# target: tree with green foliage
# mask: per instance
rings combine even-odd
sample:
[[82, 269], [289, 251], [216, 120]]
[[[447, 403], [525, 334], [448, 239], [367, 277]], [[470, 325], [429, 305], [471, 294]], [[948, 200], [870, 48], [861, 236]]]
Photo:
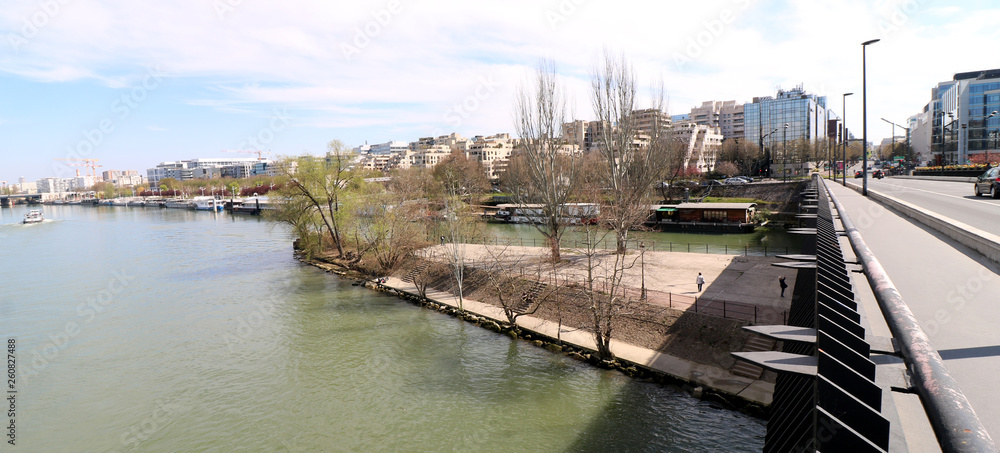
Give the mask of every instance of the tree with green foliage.
[[[296, 159], [297, 165], [295, 172], [291, 174], [290, 165], [279, 165], [288, 181], [287, 185], [281, 190], [281, 195], [291, 200], [304, 199], [304, 203], [293, 203], [292, 206], [297, 209], [306, 209], [316, 213], [339, 256], [343, 257], [345, 253], [341, 226], [347, 211], [342, 210], [342, 205], [351, 188], [351, 179], [356, 177], [349, 169], [352, 157], [346, 146], [340, 140], [333, 140], [328, 145], [328, 151], [324, 159], [311, 156], [303, 156]], [[287, 217], [307, 219], [304, 217], [296, 217], [294, 213], [288, 213]], [[323, 248], [322, 238], [318, 246]]]

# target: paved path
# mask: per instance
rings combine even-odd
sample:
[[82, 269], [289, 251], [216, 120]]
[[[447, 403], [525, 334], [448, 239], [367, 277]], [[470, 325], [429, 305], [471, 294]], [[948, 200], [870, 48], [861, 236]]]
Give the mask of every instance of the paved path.
[[[612, 340], [611, 349], [617, 358], [671, 375], [684, 380], [769, 406], [773, 395], [774, 385], [760, 380], [753, 380], [733, 375], [727, 370], [712, 366], [697, 363], [618, 341]], [[525, 315], [518, 318], [518, 325], [522, 328], [552, 338], [560, 338], [563, 342], [592, 351], [596, 350], [596, 344], [592, 334], [586, 331], [565, 326], [560, 329], [557, 324], [530, 316]], [[464, 298], [463, 306], [466, 310], [477, 315], [499, 321], [507, 320], [499, 307]], [[438, 303], [458, 307], [457, 297], [447, 292], [428, 289], [426, 297]], [[394, 277], [389, 277], [384, 285], [402, 291], [416, 295], [418, 291], [414, 285]]]
[[[948, 369], [968, 398], [992, 438], [1000, 440], [1000, 394], [997, 390], [997, 377], [1000, 373], [1000, 331], [997, 324], [1000, 319], [1000, 266], [978, 253], [887, 209], [854, 191], [836, 184], [828, 184], [832, 191], [844, 205], [851, 219], [944, 360]], [[882, 319], [878, 309], [871, 301], [870, 291], [864, 305], [868, 319]], [[1000, 219], [1000, 210], [992, 215]]]

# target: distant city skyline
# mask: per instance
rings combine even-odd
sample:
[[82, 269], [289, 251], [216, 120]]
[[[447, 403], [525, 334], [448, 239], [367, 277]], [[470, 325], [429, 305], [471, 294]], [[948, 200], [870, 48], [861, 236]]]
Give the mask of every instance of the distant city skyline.
[[839, 118], [841, 93], [854, 92], [847, 102], [848, 127], [858, 136], [861, 129], [861, 42], [878, 37], [882, 41], [868, 48], [868, 138], [875, 144], [893, 133], [882, 116], [902, 125], [929, 101], [931, 89], [956, 73], [993, 68], [976, 43], [996, 42], [1000, 32], [990, 25], [1000, 18], [1000, 8], [984, 1], [963, 2], [960, 6], [922, 0], [871, 2], [851, 0], [833, 3], [736, 0], [708, 4], [628, 3], [608, 4], [578, 0], [459, 4], [433, 0], [362, 2], [332, 5], [308, 2], [269, 4], [232, 0], [182, 1], [143, 7], [119, 0], [96, 0], [81, 2], [12, 2], [0, 11], [0, 82], [4, 95], [0, 103], [1, 181], [71, 176], [75, 171], [54, 158], [99, 158], [100, 170], [143, 170], [164, 161], [233, 156], [221, 150], [262, 150], [277, 155], [322, 154], [328, 141], [338, 139], [351, 146], [457, 133], [467, 137], [512, 132], [512, 97], [518, 85], [530, 79], [540, 58], [552, 59], [571, 98], [568, 119], [593, 119], [589, 98], [590, 73], [604, 49], [624, 55], [633, 64], [643, 96], [638, 108], [649, 107], [651, 88], [662, 82], [670, 115], [684, 114], [708, 100], [745, 102], [802, 84], [809, 93], [823, 96]]

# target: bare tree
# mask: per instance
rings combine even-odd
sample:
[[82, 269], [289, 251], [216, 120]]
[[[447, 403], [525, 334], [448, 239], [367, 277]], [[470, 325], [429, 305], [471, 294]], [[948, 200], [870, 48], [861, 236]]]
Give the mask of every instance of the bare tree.
[[497, 246], [485, 246], [489, 259], [485, 264], [485, 275], [491, 291], [496, 297], [510, 325], [516, 326], [517, 317], [534, 314], [548, 299], [557, 293], [554, 285], [544, 285], [540, 282], [530, 282], [519, 276], [517, 270], [525, 265], [523, 256], [511, 256], [509, 249], [511, 244], [504, 244]]
[[578, 163], [576, 154], [562, 152], [561, 130], [565, 117], [566, 99], [556, 80], [556, 72], [552, 61], [540, 63], [534, 82], [527, 86], [519, 86], [514, 108], [514, 120], [516, 133], [521, 139], [521, 153], [513, 159], [505, 178], [506, 189], [511, 192], [516, 203], [521, 205], [539, 203], [540, 222], [531, 222], [546, 239], [551, 251], [551, 258], [555, 263], [560, 260], [560, 247], [561, 239], [570, 221], [566, 208], [577, 182]]
[[[648, 218], [649, 193], [654, 184], [660, 181], [669, 147], [665, 132], [666, 125], [658, 121], [652, 121], [652, 128], [642, 131], [644, 136], [640, 138], [639, 118], [636, 114], [636, 83], [632, 68], [623, 56], [615, 57], [606, 51], [602, 67], [596, 70], [592, 80], [592, 102], [598, 121], [606, 126], [601, 128], [596, 150], [604, 157], [606, 164], [603, 177], [606, 204], [602, 208], [602, 216], [616, 233], [618, 254], [625, 254], [627, 247], [628, 233]], [[663, 105], [660, 93], [653, 110], [662, 111]]]
[[627, 296], [627, 288], [622, 284], [626, 271], [634, 266], [637, 258], [621, 253], [612, 253], [600, 246], [614, 230], [604, 230], [592, 225], [581, 228], [584, 235], [583, 249], [578, 251], [586, 258], [584, 292], [590, 305], [591, 319], [590, 329], [594, 335], [598, 356], [603, 360], [612, 360], [614, 356], [610, 347], [617, 319], [631, 312], [636, 301]]

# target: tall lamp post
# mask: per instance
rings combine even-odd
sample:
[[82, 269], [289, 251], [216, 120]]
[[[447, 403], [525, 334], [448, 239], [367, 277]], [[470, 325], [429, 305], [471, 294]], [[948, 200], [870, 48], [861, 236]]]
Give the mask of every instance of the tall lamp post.
[[988, 131], [988, 123], [989, 119], [997, 115], [998, 111], [994, 110], [984, 119], [983, 128], [984, 147], [985, 153], [985, 162], [988, 168], [990, 167], [989, 150], [989, 139], [987, 131]]
[[786, 169], [787, 146], [786, 142], [787, 132], [789, 125], [788, 123], [784, 123], [783, 128], [783, 141], [782, 160], [782, 164], [783, 182], [787, 182], [787, 167]]
[[909, 153], [910, 147], [909, 141], [909, 137], [910, 129], [901, 125], [892, 122], [884, 118], [880, 118], [884, 121], [889, 123], [893, 125], [893, 149], [895, 141], [894, 130], [895, 127], [899, 127], [906, 130], [906, 140], [905, 144], [906, 148], [906, 153]]
[[645, 246], [643, 242], [640, 242], [639, 246], [641, 250], [641, 297], [640, 295], [641, 300], [645, 301], [647, 297], [646, 288], [644, 282], [644, 258]]
[[863, 168], [862, 195], [867, 197], [867, 182], [868, 178], [867, 169], [867, 126], [866, 93], [866, 47], [871, 44], [878, 42], [881, 39], [873, 39], [862, 43], [863, 57]]
[[847, 131], [846, 118], [846, 97], [854, 94], [853, 92], [843, 93], [842, 100], [842, 106], [844, 118], [843, 130], [842, 134], [843, 156], [843, 167], [842, 184], [846, 187], [846, 175], [847, 171], [846, 160], [846, 155], [848, 139]]
[[[895, 130], [896, 124], [884, 118], [879, 118], [883, 121], [888, 123], [892, 125], [891, 145], [891, 149], [889, 159], [893, 159], [892, 158], [894, 154], [895, 142]], [[884, 169], [884, 165], [883, 163], [883, 167]]]
[[[761, 141], [762, 144], [764, 143], [765, 138], [766, 139], [772, 134], [778, 130], [778, 128], [775, 128], [775, 129], [766, 134], [762, 136]], [[770, 156], [768, 156], [768, 172], [772, 171], [771, 170], [770, 165]], [[761, 151], [763, 152], [765, 148], [764, 149], [762, 145]]]

